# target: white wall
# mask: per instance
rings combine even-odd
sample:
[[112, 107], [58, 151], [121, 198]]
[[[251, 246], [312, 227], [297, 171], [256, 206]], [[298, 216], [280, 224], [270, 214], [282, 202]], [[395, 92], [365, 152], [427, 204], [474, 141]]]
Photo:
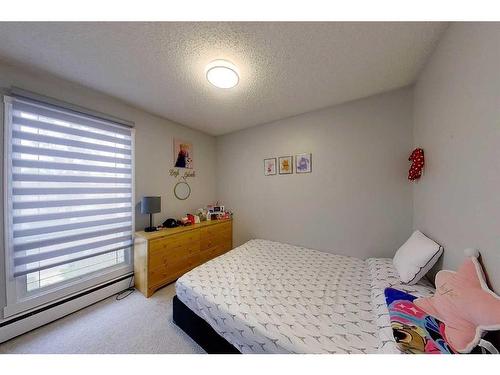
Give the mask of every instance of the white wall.
[[414, 140], [416, 146], [424, 147], [426, 158], [425, 176], [414, 188], [414, 227], [422, 230], [445, 247], [443, 268], [454, 269], [463, 261], [463, 248], [474, 247], [480, 250], [487, 273], [496, 291], [500, 292], [500, 194], [500, 23], [457, 23], [449, 27], [416, 83], [414, 111], [415, 115]]
[[[216, 165], [215, 146], [215, 138], [197, 131], [150, 114], [111, 97], [76, 84], [45, 74], [12, 67], [4, 64], [0, 64], [0, 88], [4, 89], [15, 86], [117, 117], [135, 122], [136, 135], [135, 176], [135, 200], [138, 204], [144, 195], [162, 195], [162, 212], [155, 215], [155, 223], [159, 224], [168, 217], [177, 217], [191, 210], [204, 206], [215, 199], [215, 169]], [[169, 176], [168, 171], [173, 165], [173, 140], [174, 136], [193, 142], [196, 177], [188, 180], [192, 190], [191, 197], [185, 201], [178, 201], [173, 194], [173, 189], [176, 179]], [[5, 297], [4, 279], [3, 230], [3, 207], [0, 207], [0, 266], [2, 270], [0, 280], [0, 308], [4, 305]], [[149, 216], [140, 214], [136, 209], [136, 227], [139, 231], [147, 224]], [[0, 131], [2, 138], [0, 144], [1, 164], [3, 168], [3, 110], [0, 110]]]
[[[253, 238], [272, 239], [332, 252], [365, 258], [371, 256], [391, 256], [412, 232], [412, 190], [407, 181], [408, 155], [412, 146], [412, 89], [407, 88], [282, 120], [262, 126], [255, 127], [217, 138], [217, 195], [227, 206], [235, 211], [234, 234], [235, 246]], [[313, 169], [312, 174], [263, 176], [263, 159], [311, 151]]]

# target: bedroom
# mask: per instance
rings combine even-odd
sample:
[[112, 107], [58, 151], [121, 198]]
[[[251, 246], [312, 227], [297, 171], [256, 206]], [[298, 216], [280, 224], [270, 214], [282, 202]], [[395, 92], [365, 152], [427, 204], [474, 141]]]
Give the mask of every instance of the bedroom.
[[103, 354], [302, 353], [307, 354], [488, 353], [497, 351], [500, 326], [499, 225], [499, 97], [500, 23], [451, 21], [399, 22], [302, 22], [0, 22], [0, 88], [2, 92], [2, 196], [0, 274], [0, 354]]

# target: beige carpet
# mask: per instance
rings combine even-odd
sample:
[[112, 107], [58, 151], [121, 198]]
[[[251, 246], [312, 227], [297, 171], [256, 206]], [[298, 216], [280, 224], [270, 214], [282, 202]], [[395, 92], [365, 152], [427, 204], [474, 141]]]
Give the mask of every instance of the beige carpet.
[[126, 298], [120, 301], [116, 301], [114, 296], [65, 317], [59, 320], [0, 344], [0, 353], [112, 353], [205, 353], [198, 345], [172, 322], [172, 299], [175, 294], [174, 284], [170, 284], [147, 299], [137, 290]]

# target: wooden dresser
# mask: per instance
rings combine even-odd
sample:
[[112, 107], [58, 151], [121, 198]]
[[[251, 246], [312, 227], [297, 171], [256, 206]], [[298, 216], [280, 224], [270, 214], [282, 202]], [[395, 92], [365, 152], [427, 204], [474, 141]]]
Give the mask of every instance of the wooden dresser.
[[135, 287], [141, 291], [146, 297], [150, 297], [155, 291], [163, 286], [172, 282], [190, 270], [199, 265], [232, 249], [232, 220], [209, 221], [185, 227], [171, 228], [149, 233], [142, 231], [135, 233], [134, 250], [134, 265]]

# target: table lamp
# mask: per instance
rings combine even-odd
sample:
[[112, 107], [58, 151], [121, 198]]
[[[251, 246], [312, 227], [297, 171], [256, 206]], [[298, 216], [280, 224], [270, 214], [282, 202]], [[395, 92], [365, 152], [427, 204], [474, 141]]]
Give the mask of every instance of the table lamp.
[[150, 222], [149, 227], [145, 227], [145, 232], [152, 232], [158, 230], [153, 225], [152, 221], [152, 217], [153, 213], [157, 213], [161, 212], [161, 197], [154, 196], [150, 196], [148, 197], [144, 197], [142, 198], [141, 207], [141, 213], [144, 214], [149, 214], [150, 216]]

